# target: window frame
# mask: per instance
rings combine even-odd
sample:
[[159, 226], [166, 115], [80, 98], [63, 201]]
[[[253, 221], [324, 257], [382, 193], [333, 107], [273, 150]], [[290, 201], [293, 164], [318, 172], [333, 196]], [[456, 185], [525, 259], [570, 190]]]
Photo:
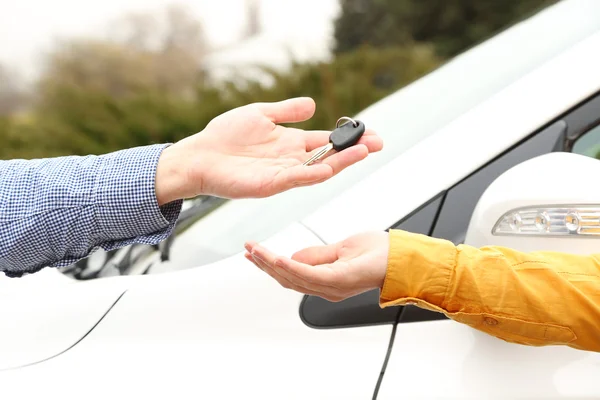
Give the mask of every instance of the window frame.
[[[550, 151], [543, 151], [527, 157], [521, 157], [506, 164], [501, 173], [520, 163], [537, 156], [554, 152], [571, 152], [575, 143], [583, 136], [591, 130], [600, 126], [600, 92], [596, 92], [538, 129], [514, 145], [488, 161], [485, 165], [472, 172], [446, 190], [441, 192], [387, 229], [403, 229], [423, 210], [434, 202], [438, 202], [437, 213], [427, 233], [423, 232], [416, 232], [433, 236], [439, 226], [440, 216], [445, 209], [447, 196], [458, 189], [466, 182], [490, 168], [495, 166], [506, 157], [523, 151], [524, 147], [542, 138], [550, 145]], [[390, 313], [388, 318], [381, 318], [375, 323], [369, 323], [360, 317], [368, 310], [379, 312], [379, 304], [361, 304], [354, 299], [353, 303], [356, 308], [361, 310], [357, 314], [355, 319], [350, 318], [347, 324], [315, 324], [307, 313], [306, 306], [317, 297], [309, 295], [304, 295], [299, 308], [299, 314], [302, 321], [308, 326], [315, 329], [334, 329], [364, 326], [371, 326], [388, 324], [409, 323], [448, 319], [444, 314], [426, 310], [412, 305], [398, 306], [398, 314]], [[343, 301], [336, 303], [319, 298], [321, 310], [326, 313], [344, 311], [347, 304]], [[367, 301], [374, 297], [373, 293], [369, 292], [358, 296]], [[497, 171], [489, 181], [486, 187], [498, 177]], [[469, 216], [469, 222], [472, 215], [474, 206]], [[405, 229], [412, 232], [419, 229]], [[482, 193], [477, 198], [476, 205]], [[378, 319], [370, 316], [371, 320]]]

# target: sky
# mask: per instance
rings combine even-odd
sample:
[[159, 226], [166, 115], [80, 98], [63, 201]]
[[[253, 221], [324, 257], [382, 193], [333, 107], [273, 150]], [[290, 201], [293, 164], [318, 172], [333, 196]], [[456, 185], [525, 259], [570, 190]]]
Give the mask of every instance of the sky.
[[[180, 0], [175, 2], [162, 0], [0, 0], [0, 62], [5, 63], [14, 68], [27, 79], [34, 75], [44, 52], [49, 50], [56, 39], [80, 35], [94, 35], [104, 33], [111, 22], [129, 12], [159, 10], [168, 4], [179, 3], [185, 5], [202, 21], [207, 37], [214, 46], [224, 46], [238, 39], [245, 22], [244, 0]], [[291, 36], [311, 42], [326, 40], [331, 36], [333, 19], [338, 14], [338, 0], [259, 0], [261, 4], [261, 21], [266, 34], [281, 38]]]

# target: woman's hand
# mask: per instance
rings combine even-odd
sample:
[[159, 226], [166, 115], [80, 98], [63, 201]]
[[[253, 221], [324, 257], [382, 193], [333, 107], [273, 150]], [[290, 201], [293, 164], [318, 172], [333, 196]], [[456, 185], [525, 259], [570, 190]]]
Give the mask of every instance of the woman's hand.
[[275, 103], [256, 103], [234, 109], [214, 118], [202, 132], [184, 139], [165, 149], [159, 161], [156, 179], [156, 193], [160, 205], [177, 199], [194, 197], [201, 194], [227, 198], [268, 197], [295, 187], [311, 185], [325, 181], [351, 165], [367, 157], [370, 152], [376, 152], [382, 150], [383, 142], [374, 132], [367, 130], [356, 145], [328, 157], [321, 162], [308, 166], [302, 165], [316, 150], [329, 142], [330, 131], [308, 131], [280, 126], [279, 123], [290, 123], [304, 121], [312, 117], [315, 111], [315, 102], [309, 98], [297, 98]]
[[255, 242], [246, 243], [246, 258], [272, 277], [284, 287], [301, 293], [318, 296], [331, 301], [336, 302], [376, 288], [381, 288], [386, 274], [389, 245], [388, 232], [372, 232], [352, 236], [341, 242], [325, 246], [319, 246], [306, 248], [294, 254], [291, 259], [278, 256]]

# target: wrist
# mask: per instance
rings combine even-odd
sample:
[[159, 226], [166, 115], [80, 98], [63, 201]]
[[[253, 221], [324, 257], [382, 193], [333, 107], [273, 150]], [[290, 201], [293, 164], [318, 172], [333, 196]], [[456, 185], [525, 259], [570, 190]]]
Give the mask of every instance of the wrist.
[[376, 270], [374, 273], [375, 281], [375, 288], [382, 290], [384, 285], [387, 274], [389, 262], [390, 248], [390, 236], [389, 232], [381, 232], [381, 242], [380, 251], [378, 257], [377, 262], [374, 263]]
[[164, 209], [157, 208], [156, 195], [156, 172], [155, 168], [166, 145], [156, 145], [142, 146], [118, 151], [98, 156], [88, 157], [92, 162], [84, 162], [73, 172], [84, 177], [85, 171], [81, 170], [81, 166], [94, 172], [94, 203], [102, 205], [110, 204], [110, 207], [96, 207], [95, 216], [96, 226], [93, 236], [99, 238], [103, 241], [112, 241], [131, 240], [138, 237], [163, 233], [170, 231], [180, 212], [180, 204], [174, 202], [168, 207]]
[[423, 300], [440, 307], [443, 303], [456, 266], [457, 248], [453, 243], [447, 240], [395, 229], [389, 231], [390, 242], [388, 266], [382, 290], [380, 295], [382, 303], [391, 304], [390, 302], [405, 301], [409, 298]]
[[185, 198], [186, 179], [185, 178], [186, 173], [182, 165], [186, 165], [182, 161], [177, 144], [164, 147], [158, 160], [155, 179], [155, 192], [158, 205], [161, 206], [177, 200]]

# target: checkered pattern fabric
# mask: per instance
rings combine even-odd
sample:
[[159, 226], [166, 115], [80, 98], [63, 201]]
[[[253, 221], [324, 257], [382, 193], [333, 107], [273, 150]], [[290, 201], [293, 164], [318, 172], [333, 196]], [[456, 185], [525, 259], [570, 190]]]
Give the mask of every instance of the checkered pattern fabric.
[[0, 270], [10, 277], [17, 277], [38, 271], [43, 268], [67, 266], [85, 257], [100, 248], [107, 251], [136, 243], [155, 244], [167, 238], [171, 233], [181, 210], [182, 200], [159, 207], [155, 195], [155, 174], [161, 151], [170, 144], [160, 144], [124, 150], [99, 156], [73, 156], [45, 159], [0, 161]]

